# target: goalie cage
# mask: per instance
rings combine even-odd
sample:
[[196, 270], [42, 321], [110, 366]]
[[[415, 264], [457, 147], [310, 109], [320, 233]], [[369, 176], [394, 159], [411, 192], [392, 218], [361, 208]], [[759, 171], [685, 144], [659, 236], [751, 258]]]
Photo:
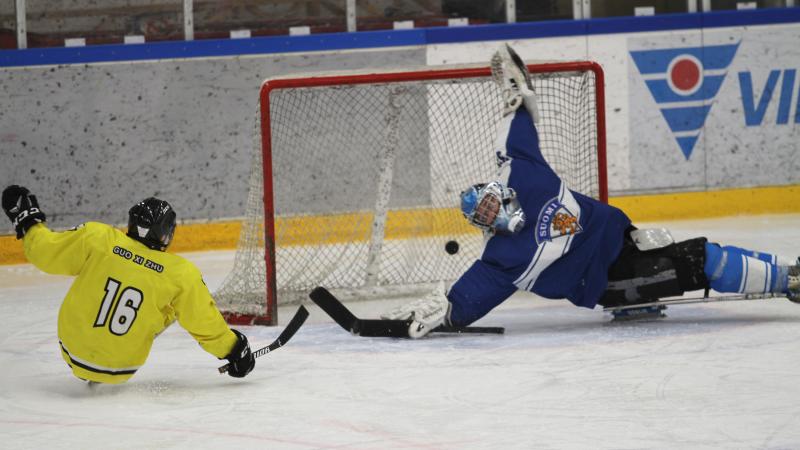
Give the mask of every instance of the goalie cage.
[[[501, 92], [492, 79], [489, 67], [442, 66], [411, 71], [359, 72], [272, 79], [263, 82], [256, 119], [252, 161], [245, 216], [232, 270], [214, 296], [227, 321], [236, 324], [277, 324], [277, 305], [301, 302], [316, 285], [324, 286], [344, 299], [418, 295], [429, 290], [438, 280], [455, 281], [480, 255], [484, 239], [478, 229], [469, 226], [458, 208], [460, 191], [474, 183], [490, 181], [495, 174], [494, 147], [503, 105]], [[592, 62], [529, 64], [542, 118], [538, 126], [542, 153], [570, 188], [607, 202], [603, 76], [600, 66]], [[445, 244], [452, 239], [459, 243], [459, 250], [454, 256], [445, 252]]]

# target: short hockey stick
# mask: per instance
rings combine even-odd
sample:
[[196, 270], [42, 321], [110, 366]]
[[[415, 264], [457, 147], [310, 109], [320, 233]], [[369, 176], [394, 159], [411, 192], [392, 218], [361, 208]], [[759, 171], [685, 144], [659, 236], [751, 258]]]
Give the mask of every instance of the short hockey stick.
[[[291, 320], [280, 334], [277, 339], [267, 346], [253, 352], [253, 356], [257, 358], [264, 355], [285, 345], [298, 330], [306, 320], [309, 314], [306, 308], [302, 304]], [[220, 374], [226, 373], [230, 365], [230, 363], [218, 368]]]
[[735, 301], [755, 300], [777, 298], [785, 298], [787, 294], [779, 293], [765, 293], [763, 294], [751, 294], [727, 295], [716, 297], [710, 297], [706, 295], [701, 297], [681, 298], [664, 299], [659, 301], [604, 308], [604, 312], [609, 312], [620, 311], [643, 308], [655, 306], [662, 306], [685, 304], [707, 303]]
[[[361, 319], [357, 317], [348, 309], [331, 293], [323, 287], [316, 287], [309, 295], [312, 301], [316, 304], [343, 328], [352, 334], [365, 337], [409, 337], [408, 332], [410, 321], [398, 320], [368, 319]], [[464, 327], [441, 326], [432, 330], [432, 332], [504, 334], [504, 327], [476, 327], [472, 326]]]

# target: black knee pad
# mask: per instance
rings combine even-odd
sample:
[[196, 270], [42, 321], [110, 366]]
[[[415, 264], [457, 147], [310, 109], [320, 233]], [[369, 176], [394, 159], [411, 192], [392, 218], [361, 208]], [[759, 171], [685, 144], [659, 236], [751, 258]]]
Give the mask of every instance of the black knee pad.
[[709, 283], [704, 271], [704, 267], [706, 258], [705, 250], [706, 238], [700, 237], [671, 245], [665, 248], [668, 255], [673, 261], [677, 272], [679, 283], [684, 291], [703, 289], [707, 288]]
[[638, 250], [633, 242], [626, 242], [620, 255], [609, 270], [609, 281], [605, 292], [599, 303], [605, 307], [646, 302], [661, 298], [681, 295], [687, 291], [707, 288], [708, 283], [704, 271], [706, 238], [698, 238], [672, 244], [664, 248], [645, 251]]

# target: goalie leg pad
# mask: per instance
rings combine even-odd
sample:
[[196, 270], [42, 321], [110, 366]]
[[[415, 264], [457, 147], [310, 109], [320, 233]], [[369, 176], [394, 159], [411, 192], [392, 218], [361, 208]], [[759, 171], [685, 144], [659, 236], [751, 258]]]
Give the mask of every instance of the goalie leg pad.
[[664, 248], [674, 243], [674, 240], [669, 231], [664, 228], [659, 228], [657, 229], [639, 229], [631, 230], [629, 233], [630, 238], [636, 245], [639, 250], [645, 251]]
[[703, 237], [680, 242], [665, 248], [665, 253], [674, 261], [681, 288], [685, 291], [704, 289], [708, 288], [708, 279], [705, 273], [704, 268], [706, 257], [706, 249], [707, 239]]
[[706, 238], [697, 238], [649, 251], [640, 251], [631, 240], [626, 242], [620, 255], [609, 270], [609, 283], [603, 296], [598, 303], [605, 307], [609, 307], [646, 302], [661, 298], [682, 295], [687, 291], [707, 288], [708, 283], [704, 271]]

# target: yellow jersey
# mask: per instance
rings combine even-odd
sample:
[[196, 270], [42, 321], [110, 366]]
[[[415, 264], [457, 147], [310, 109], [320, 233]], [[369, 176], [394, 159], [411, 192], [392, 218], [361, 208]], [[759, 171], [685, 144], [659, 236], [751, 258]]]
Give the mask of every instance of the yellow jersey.
[[235, 334], [228, 327], [203, 281], [199, 270], [189, 261], [179, 256], [151, 249], [109, 225], [89, 222], [73, 230], [61, 232], [50, 231], [44, 224], [33, 225], [24, 236], [24, 248], [27, 259], [45, 273], [76, 276], [60, 308], [58, 319], [58, 333], [63, 357], [78, 378], [105, 383], [120, 383], [129, 379], [145, 362], [155, 337], [175, 320], [194, 337], [205, 351], [219, 358], [227, 356], [237, 341]]

